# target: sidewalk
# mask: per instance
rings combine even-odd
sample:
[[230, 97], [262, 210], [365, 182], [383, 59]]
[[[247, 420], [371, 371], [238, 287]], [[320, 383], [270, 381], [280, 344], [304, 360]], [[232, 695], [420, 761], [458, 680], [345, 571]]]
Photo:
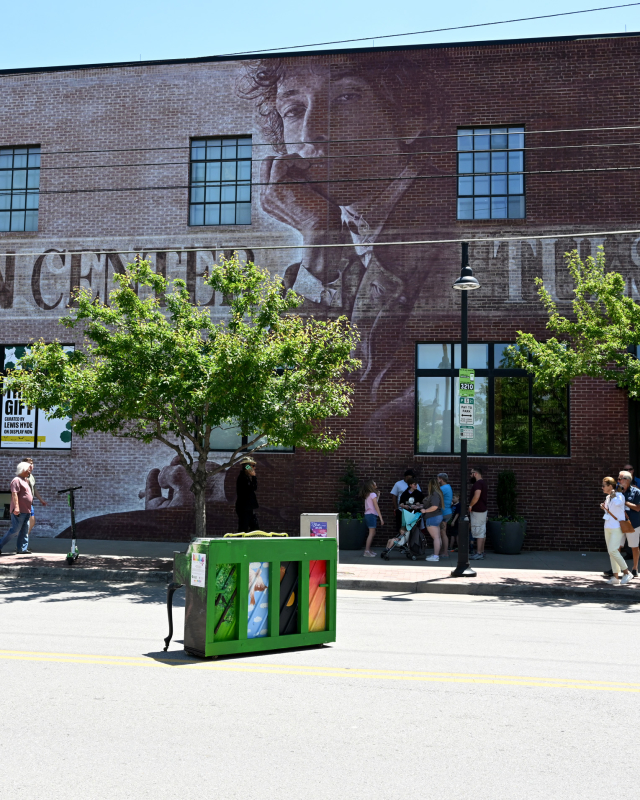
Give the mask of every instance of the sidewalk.
[[[610, 567], [606, 553], [555, 552], [525, 552], [515, 557], [488, 553], [485, 560], [470, 562], [477, 574], [476, 578], [451, 578], [450, 573], [458, 563], [455, 553], [438, 562], [410, 561], [393, 554], [390, 561], [364, 558], [360, 551], [340, 551], [337, 588], [391, 592], [533, 597], [563, 599], [567, 601], [607, 601], [640, 602], [640, 577], [625, 586], [615, 587], [608, 584], [601, 573]], [[168, 582], [171, 578], [172, 562], [171, 555], [176, 550], [184, 552], [186, 543], [145, 542], [88, 540], [80, 543], [81, 554], [74, 566], [67, 565], [65, 557], [71, 540], [31, 538], [32, 556], [3, 555], [0, 559], [0, 577], [27, 578], [47, 578], [125, 582]]]

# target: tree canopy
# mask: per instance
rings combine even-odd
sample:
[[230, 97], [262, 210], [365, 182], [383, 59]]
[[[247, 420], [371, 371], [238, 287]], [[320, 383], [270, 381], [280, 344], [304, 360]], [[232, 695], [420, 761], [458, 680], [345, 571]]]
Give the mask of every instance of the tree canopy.
[[[196, 535], [206, 535], [205, 486], [207, 477], [232, 466], [250, 452], [268, 445], [328, 450], [338, 448], [343, 434], [333, 430], [327, 418], [346, 417], [351, 408], [353, 390], [346, 376], [360, 365], [352, 356], [359, 335], [345, 317], [331, 321], [304, 319], [294, 312], [303, 300], [291, 291], [284, 292], [280, 279], [252, 263], [241, 262], [236, 255], [213, 264], [204, 281], [228, 303], [228, 315], [216, 322], [208, 309], [192, 304], [184, 280], [168, 280], [153, 271], [149, 262], [140, 259], [113, 276], [117, 285], [103, 304], [86, 289], [75, 291], [70, 313], [59, 321], [65, 328], [83, 331], [84, 345], [66, 354], [59, 343], [36, 342], [5, 381], [5, 388], [21, 392], [24, 402], [48, 411], [48, 417], [71, 417], [75, 435], [102, 432], [147, 443], [157, 440], [173, 450], [192, 479], [196, 504]], [[237, 424], [247, 441], [213, 468], [207, 466], [213, 431]]]
[[549, 316], [546, 327], [556, 335], [544, 341], [537, 339], [535, 334], [518, 331], [516, 348], [510, 348], [514, 366], [526, 368], [535, 375], [536, 384], [541, 387], [557, 388], [567, 385], [576, 377], [584, 376], [614, 381], [628, 392], [631, 398], [640, 399], [640, 362], [633, 351], [640, 342], [640, 305], [625, 293], [625, 279], [620, 273], [606, 270], [604, 249], [600, 247], [595, 258], [589, 256], [583, 261], [576, 250], [565, 254], [568, 270], [574, 282], [573, 317], [565, 316], [559, 313], [556, 303], [540, 278], [536, 279], [538, 294]]

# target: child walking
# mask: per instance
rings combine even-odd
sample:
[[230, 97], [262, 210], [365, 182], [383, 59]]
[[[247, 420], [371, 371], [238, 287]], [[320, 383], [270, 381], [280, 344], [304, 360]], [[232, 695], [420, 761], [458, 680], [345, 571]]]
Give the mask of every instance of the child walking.
[[369, 530], [364, 553], [364, 557], [374, 557], [377, 555], [371, 549], [372, 544], [378, 523], [382, 526], [384, 524], [378, 503], [379, 494], [377, 485], [374, 480], [369, 480], [364, 483], [360, 495], [364, 502], [364, 513], [365, 521]]
[[458, 526], [460, 518], [460, 510], [459, 494], [453, 493], [452, 517], [448, 524], [449, 526], [449, 536], [450, 550], [453, 552], [457, 551], [458, 547]]

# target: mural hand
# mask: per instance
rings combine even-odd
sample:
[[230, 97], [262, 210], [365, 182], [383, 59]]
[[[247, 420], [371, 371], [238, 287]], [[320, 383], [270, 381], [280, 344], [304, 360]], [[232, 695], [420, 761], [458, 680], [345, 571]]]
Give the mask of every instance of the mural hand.
[[264, 211], [280, 221], [300, 231], [327, 227], [327, 210], [335, 216], [337, 224], [340, 224], [340, 209], [322, 193], [322, 184], [309, 184], [310, 180], [318, 179], [312, 174], [318, 170], [308, 159], [304, 159], [297, 154], [289, 154], [284, 156], [268, 158], [263, 161], [261, 168], [261, 204]]

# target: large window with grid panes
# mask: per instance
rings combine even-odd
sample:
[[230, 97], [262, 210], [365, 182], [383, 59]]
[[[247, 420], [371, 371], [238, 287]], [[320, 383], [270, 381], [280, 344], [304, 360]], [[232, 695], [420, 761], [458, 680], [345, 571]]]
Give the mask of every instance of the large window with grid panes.
[[40, 145], [15, 147], [0, 147], [0, 232], [26, 232], [38, 230], [39, 190], [40, 176]]
[[457, 218], [461, 220], [468, 219], [521, 219], [525, 217], [524, 134], [524, 127], [459, 128], [457, 137], [458, 163]]
[[[526, 370], [514, 368], [507, 343], [473, 344], [468, 345], [468, 367], [475, 370], [475, 422], [474, 439], [468, 441], [468, 452], [488, 455], [560, 457], [569, 455], [569, 388], [555, 391], [540, 390]], [[452, 343], [417, 344], [416, 357], [416, 454], [451, 454], [460, 452], [459, 415], [459, 382], [458, 373], [461, 363], [460, 345]]]
[[[71, 449], [72, 434], [70, 418], [50, 418], [44, 410], [29, 406], [22, 401], [21, 393], [0, 389], [1, 408], [0, 413], [0, 448], [25, 451], [30, 449], [63, 450]], [[26, 355], [29, 349], [28, 345], [0, 345], [1, 370], [0, 379], [10, 371], [20, 368], [20, 359]], [[63, 350], [68, 353], [74, 352], [74, 344], [63, 345]]]
[[[213, 451], [232, 452], [242, 446], [245, 447], [254, 440], [255, 436], [250, 437], [242, 434], [241, 426], [234, 424], [228, 424], [213, 429], [210, 438], [210, 447]], [[247, 452], [250, 452], [260, 446], [259, 452], [282, 453], [290, 453], [295, 452], [293, 448], [281, 446], [270, 446], [264, 437], [253, 443]]]
[[252, 140], [249, 136], [197, 139], [191, 141], [189, 225], [194, 226], [243, 225], [251, 224], [251, 196]]

